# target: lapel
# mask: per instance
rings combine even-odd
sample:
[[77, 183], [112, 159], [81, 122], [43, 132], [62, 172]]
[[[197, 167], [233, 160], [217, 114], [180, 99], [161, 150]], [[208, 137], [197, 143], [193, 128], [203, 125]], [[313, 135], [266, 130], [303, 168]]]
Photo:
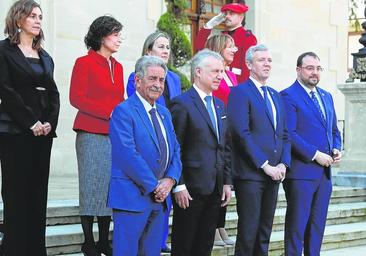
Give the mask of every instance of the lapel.
[[300, 82], [296, 81], [296, 87], [299, 93], [297, 94], [300, 95], [303, 99], [304, 101], [312, 111], [313, 113], [319, 121], [323, 126], [327, 126], [326, 125], [323, 120], [318, 110], [314, 104], [314, 103], [310, 97], [304, 89], [299, 83]]
[[210, 118], [207, 110], [206, 107], [203, 102], [198, 93], [194, 88], [193, 85], [188, 91], [191, 97], [194, 104], [199, 111], [210, 128], [210, 129], [215, 136], [216, 137], [215, 131]]
[[39, 55], [41, 60], [42, 61], [46, 76], [48, 77], [51, 76], [52, 78], [53, 67], [52, 60], [50, 56], [42, 49], [43, 50], [39, 51]]
[[156, 134], [154, 130], [153, 126], [144, 107], [142, 103], [138, 97], [136, 93], [135, 93], [130, 97], [133, 104], [133, 106], [144, 124], [150, 136], [154, 142], [157, 148], [159, 149], [159, 145], [157, 139]]
[[[256, 86], [251, 79], [248, 80], [249, 84], [249, 87], [254, 95], [255, 95], [259, 105], [263, 105], [262, 106], [265, 111], [267, 117], [272, 126], [273, 130], [274, 129], [274, 125], [270, 117], [270, 114], [268, 110], [265, 102], [263, 97]], [[269, 89], [268, 92], [269, 93], [271, 93]], [[277, 105], [274, 106], [277, 108]], [[271, 95], [272, 97], [272, 94]], [[273, 97], [272, 98], [273, 100]]]
[[281, 120], [282, 116], [281, 116], [282, 114], [280, 110], [280, 104], [279, 99], [277, 93], [275, 93], [274, 89], [270, 88], [272, 87], [267, 87], [268, 89], [268, 91], [272, 99], [275, 106], [276, 118], [276, 131], [279, 127], [279, 120]]
[[26, 59], [19, 47], [16, 45], [10, 45], [9, 40], [7, 45], [6, 45], [10, 52], [9, 57], [16, 63], [18, 67], [22, 68], [33, 80], [34, 77], [34, 72], [29, 63]]
[[213, 101], [216, 114], [217, 122], [217, 126], [219, 139], [217, 140], [221, 141], [223, 137], [222, 124], [222, 119], [221, 119], [223, 115], [222, 112], [223, 111], [219, 104], [218, 106], [215, 96], [214, 98], [213, 96]]
[[330, 117], [330, 113], [328, 112], [330, 108], [326, 107], [329, 105], [325, 94], [321, 89], [317, 88], [316, 87], [319, 96], [320, 96], [324, 109], [326, 122], [327, 124], [331, 121], [329, 119]]
[[167, 153], [168, 151], [168, 159], [170, 159], [171, 155], [169, 152], [170, 152], [170, 149], [172, 149], [172, 141], [170, 137], [169, 121], [169, 117], [168, 117], [164, 115], [163, 106], [159, 105], [161, 104], [156, 104], [157, 111], [161, 119], [164, 126], [165, 131], [166, 135], [166, 138], [168, 146]]

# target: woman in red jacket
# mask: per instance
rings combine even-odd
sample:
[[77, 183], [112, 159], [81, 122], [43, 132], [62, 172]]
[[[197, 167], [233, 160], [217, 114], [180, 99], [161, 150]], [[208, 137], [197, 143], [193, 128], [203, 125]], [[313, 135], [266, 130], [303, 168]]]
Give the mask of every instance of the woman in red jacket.
[[[108, 135], [109, 131], [109, 122], [111, 114], [115, 106], [124, 100], [123, 66], [113, 58], [112, 54], [118, 51], [121, 43], [121, 36], [122, 24], [111, 16], [102, 16], [93, 21], [84, 40], [86, 46], [89, 50], [87, 55], [77, 59], [73, 68], [70, 91], [70, 102], [78, 111], [73, 128], [76, 132], [76, 150], [78, 163], [79, 181], [79, 201], [81, 222], [85, 239], [81, 251], [88, 256], [98, 256], [102, 253], [109, 256], [112, 252], [108, 239], [111, 216], [111, 210], [106, 205], [111, 166], [111, 148]], [[94, 216], [97, 216], [99, 232], [99, 242], [95, 245], [92, 228]]]
[[[230, 35], [226, 34], [219, 34], [217, 35], [213, 35], [208, 38], [206, 42], [205, 47], [220, 54], [224, 59], [224, 63], [225, 71], [222, 79], [217, 90], [213, 91], [213, 95], [217, 97], [223, 101], [227, 105], [228, 100], [228, 96], [232, 87], [237, 85], [237, 79], [235, 74], [229, 70], [229, 65], [233, 62], [234, 56], [238, 49], [235, 45], [234, 40]], [[215, 236], [215, 245], [225, 246], [226, 244], [233, 245], [234, 241], [229, 238], [224, 227], [225, 227], [226, 210], [226, 206], [220, 209], [220, 213]]]

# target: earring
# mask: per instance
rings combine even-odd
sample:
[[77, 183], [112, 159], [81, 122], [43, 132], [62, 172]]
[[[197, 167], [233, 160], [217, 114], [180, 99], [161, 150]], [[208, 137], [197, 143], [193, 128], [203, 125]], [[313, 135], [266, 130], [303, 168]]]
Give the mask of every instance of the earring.
[[19, 33], [21, 33], [21, 31], [22, 31], [20, 27], [17, 29], [18, 34]]

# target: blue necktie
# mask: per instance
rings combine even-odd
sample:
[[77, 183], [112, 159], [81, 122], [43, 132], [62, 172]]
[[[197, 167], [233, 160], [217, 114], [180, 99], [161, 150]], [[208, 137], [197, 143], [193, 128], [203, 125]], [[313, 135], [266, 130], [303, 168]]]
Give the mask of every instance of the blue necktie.
[[215, 133], [218, 139], [218, 136], [217, 127], [213, 111], [211, 104], [212, 100], [212, 96], [206, 96], [204, 99], [206, 103], [206, 107], [209, 114], [209, 116], [211, 120], [211, 122], [214, 128]]
[[322, 112], [320, 104], [319, 102], [316, 96], [315, 97], [315, 93], [316, 92], [312, 91], [309, 93], [311, 94], [311, 98], [313, 101], [313, 102], [322, 118], [322, 119], [325, 123], [326, 121], [323, 111]]
[[162, 178], [164, 176], [166, 164], [167, 162], [167, 149], [166, 142], [163, 135], [162, 130], [157, 117], [155, 108], [153, 108], [148, 112], [150, 113], [152, 122], [157, 136], [160, 152], [160, 163], [159, 172], [157, 176], [158, 179]]
[[267, 109], [269, 113], [270, 119], [272, 123], [273, 125], [274, 123], [274, 119], [272, 106], [270, 100], [269, 100], [267, 92], [268, 90], [267, 86], [261, 86], [261, 88], [263, 91], [264, 99]]

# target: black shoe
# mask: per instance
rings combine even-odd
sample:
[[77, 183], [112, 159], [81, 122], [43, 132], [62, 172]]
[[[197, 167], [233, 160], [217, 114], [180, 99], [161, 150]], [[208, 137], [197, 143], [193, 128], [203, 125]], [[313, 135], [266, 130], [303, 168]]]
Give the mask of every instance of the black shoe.
[[161, 247], [161, 252], [164, 253], [171, 253], [171, 248], [169, 246], [165, 245], [162, 249]]
[[101, 256], [100, 252], [96, 249], [95, 245], [91, 245], [83, 244], [81, 248], [81, 252], [82, 252], [84, 256]]
[[99, 253], [103, 253], [106, 256], [112, 256], [112, 248], [109, 243], [103, 243], [97, 242], [97, 243], [96, 247], [99, 252]]

